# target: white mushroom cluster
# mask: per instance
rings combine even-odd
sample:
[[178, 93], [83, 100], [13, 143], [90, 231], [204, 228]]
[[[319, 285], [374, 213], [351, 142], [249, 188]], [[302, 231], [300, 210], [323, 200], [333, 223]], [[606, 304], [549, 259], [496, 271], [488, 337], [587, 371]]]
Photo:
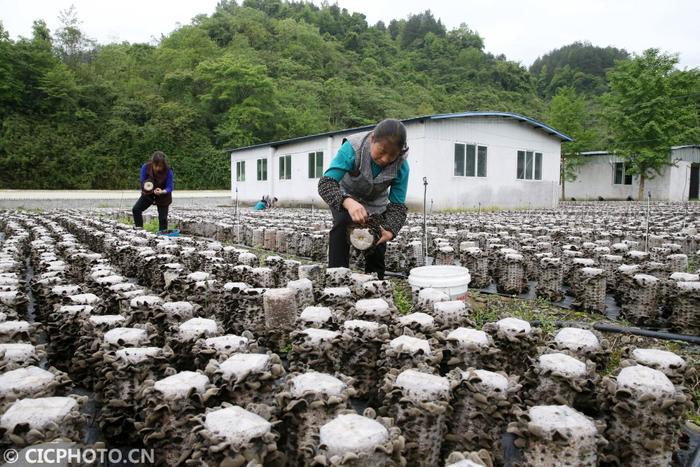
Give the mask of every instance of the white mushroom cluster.
[[252, 333], [245, 332], [241, 335], [227, 334], [218, 336], [208, 337], [201, 337], [197, 339], [192, 347], [191, 352], [193, 356], [194, 367], [200, 369], [204, 369], [210, 360], [214, 359], [220, 362], [224, 361], [235, 353], [246, 353], [244, 352], [256, 353], [260, 350]]
[[501, 439], [504, 431], [513, 414], [513, 409], [521, 403], [519, 395], [521, 387], [518, 377], [510, 377], [504, 373], [470, 368], [466, 370], [453, 370], [449, 377], [456, 382], [453, 391], [452, 414], [448, 422], [448, 429], [444, 439], [443, 451], [472, 451], [485, 450], [493, 455], [499, 462], [503, 462]]
[[540, 258], [539, 267], [539, 274], [536, 289], [537, 296], [545, 298], [553, 302], [557, 302], [563, 299], [564, 295], [562, 289], [562, 285], [563, 277], [561, 259], [549, 256]]
[[564, 327], [559, 330], [547, 344], [551, 351], [567, 354], [582, 361], [591, 360], [595, 363], [598, 371], [602, 371], [608, 364], [610, 355], [609, 341], [602, 336], [599, 332], [576, 327]]
[[165, 339], [165, 345], [171, 348], [174, 353], [174, 363], [176, 367], [188, 370], [195, 370], [195, 360], [198, 355], [192, 351], [199, 340], [223, 335], [223, 327], [213, 319], [207, 318], [193, 318], [176, 325], [171, 328]]
[[500, 356], [501, 350], [496, 346], [492, 337], [484, 331], [471, 328], [459, 327], [450, 331], [444, 338], [446, 350], [445, 355], [447, 367], [451, 369], [456, 368], [478, 368], [497, 369], [500, 363]]
[[460, 245], [460, 264], [467, 268], [470, 272], [471, 278], [470, 286], [477, 289], [488, 287], [491, 282], [491, 277], [489, 273], [488, 260], [488, 256], [477, 246], [470, 246], [468, 242], [463, 242], [464, 246]]
[[544, 353], [535, 358], [524, 378], [523, 383], [527, 392], [526, 398], [529, 405], [566, 405], [576, 408], [580, 408], [584, 400], [594, 400], [597, 375], [595, 371], [595, 364], [591, 361], [582, 361], [564, 353], [553, 352], [555, 353]]
[[187, 457], [189, 446], [188, 439], [191, 432], [197, 424], [196, 417], [203, 412], [210, 400], [219, 394], [219, 389], [213, 385], [205, 374], [199, 372], [183, 371], [156, 381], [150, 380], [145, 381], [138, 396], [140, 406], [145, 414], [143, 421], [136, 422], [135, 427], [146, 446], [154, 449], [159, 459], [168, 464], [174, 464], [184, 460], [183, 456]]
[[438, 372], [441, 363], [443, 359], [443, 353], [435, 339], [428, 340], [408, 334], [404, 334], [389, 341], [382, 346], [378, 358], [377, 365], [381, 372], [386, 372], [392, 369], [402, 369], [421, 368], [428, 372]]
[[36, 366], [46, 358], [46, 345], [42, 344], [36, 345], [24, 342], [18, 343], [6, 343], [0, 344], [0, 372], [5, 372], [20, 368], [31, 366]]
[[614, 462], [628, 462], [632, 465], [669, 465], [674, 451], [678, 449], [679, 435], [678, 427], [690, 405], [685, 389], [674, 385], [663, 372], [643, 365], [633, 365], [622, 368], [614, 377], [604, 377], [605, 394], [602, 398], [604, 411], [608, 416], [608, 427], [605, 434], [610, 444], [606, 460]]
[[82, 430], [87, 418], [80, 412], [87, 400], [87, 396], [69, 396], [61, 396], [22, 398], [14, 402], [10, 407], [5, 410], [0, 418], [0, 447], [21, 448], [50, 441], [61, 440], [78, 443], [82, 442]]
[[483, 330], [489, 334], [493, 339], [495, 344], [502, 351], [494, 355], [498, 357], [500, 361], [500, 365], [499, 369], [505, 371], [509, 374], [520, 375], [524, 372], [523, 362], [530, 356], [536, 354], [536, 348], [541, 342], [541, 329], [532, 327], [528, 322], [517, 318], [510, 318], [505, 318], [493, 323], [487, 323], [483, 326]]
[[332, 374], [341, 368], [341, 361], [343, 357], [343, 347], [341, 334], [337, 331], [313, 327], [293, 332], [289, 335], [292, 341], [291, 348], [287, 356], [290, 370], [298, 372], [312, 369], [319, 372]]
[[596, 465], [603, 460], [599, 454], [601, 450], [607, 443], [602, 434], [605, 426], [603, 422], [595, 421], [572, 408], [565, 405], [537, 405], [525, 410], [520, 410], [516, 413], [517, 419], [509, 424], [508, 431], [516, 436], [515, 445], [522, 450], [523, 460], [524, 465], [540, 466], [571, 465]]
[[234, 353], [221, 363], [211, 359], [205, 370], [211, 381], [221, 392], [221, 399], [247, 408], [251, 404], [276, 407], [275, 398], [286, 372], [278, 355], [270, 353], [266, 354], [252, 353]]
[[392, 370], [386, 375], [382, 391], [384, 396], [380, 414], [393, 418], [406, 441], [404, 455], [409, 464], [425, 466], [437, 465], [440, 459], [443, 440], [447, 431], [447, 423], [452, 411], [451, 403], [453, 382], [448, 378], [411, 369], [403, 370]]
[[127, 445], [140, 442], [141, 437], [136, 428], [137, 422], [144, 422], [146, 414], [141, 395], [146, 381], [158, 381], [177, 372], [171, 365], [173, 353], [168, 347], [163, 348], [148, 346], [146, 347], [125, 347], [108, 351], [102, 355], [103, 361], [100, 372], [96, 377], [100, 381], [96, 386], [102, 405], [98, 419], [99, 425], [104, 435], [109, 439]]
[[379, 375], [377, 364], [382, 346], [389, 338], [388, 326], [374, 322], [361, 320], [348, 320], [343, 323], [341, 330], [341, 359], [339, 368], [343, 368], [344, 374], [355, 379], [355, 387], [359, 397], [367, 397], [371, 399], [376, 397]]
[[640, 348], [633, 346], [628, 346], [623, 349], [622, 354], [623, 358], [620, 363], [621, 367], [636, 365], [643, 365], [660, 371], [666, 375], [674, 384], [680, 385], [687, 381], [697, 377], [697, 368], [689, 365], [683, 358], [673, 352], [665, 350], [652, 348]]
[[102, 367], [104, 355], [101, 349], [105, 333], [112, 329], [125, 326], [126, 319], [121, 315], [90, 315], [85, 313], [79, 315], [77, 338], [69, 366], [69, 371], [72, 378], [81, 382], [81, 385], [89, 389], [93, 389], [95, 381], [99, 376], [96, 370]]
[[349, 399], [355, 395], [351, 379], [339, 374], [333, 375], [311, 371], [303, 373], [289, 373], [284, 390], [277, 395], [277, 402], [281, 412], [281, 419], [284, 423], [283, 438], [288, 465], [296, 465], [301, 466], [311, 464], [318, 450], [319, 442], [319, 431], [322, 426], [349, 408]]
[[400, 429], [394, 425], [392, 418], [377, 417], [372, 409], [366, 409], [362, 416], [353, 412], [340, 414], [319, 429], [319, 448], [317, 456], [313, 460], [315, 465], [330, 467], [349, 466], [347, 467], [376, 466], [397, 467], [406, 465], [406, 460], [402, 455], [405, 445], [405, 441]]
[[283, 453], [277, 449], [279, 435], [275, 430], [269, 420], [254, 412], [235, 405], [225, 403], [220, 406], [208, 409], [193, 419], [192, 431], [187, 440], [187, 445], [190, 450], [187, 461], [188, 464], [210, 467], [229, 465], [282, 465], [285, 459]]
[[446, 467], [493, 467], [493, 461], [488, 451], [484, 450], [481, 450], [477, 452], [465, 452], [455, 451], [449, 454], [445, 462]]

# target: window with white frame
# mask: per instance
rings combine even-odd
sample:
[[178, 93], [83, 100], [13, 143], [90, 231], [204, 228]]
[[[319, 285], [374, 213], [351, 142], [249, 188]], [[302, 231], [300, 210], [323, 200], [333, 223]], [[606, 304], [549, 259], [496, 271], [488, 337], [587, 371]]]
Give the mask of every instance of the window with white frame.
[[279, 156], [279, 180], [287, 180], [291, 179], [291, 155]]
[[517, 179], [526, 180], [542, 180], [542, 153], [533, 151], [519, 150], [517, 153]]
[[622, 162], [615, 162], [614, 165], [614, 179], [613, 183], [620, 185], [624, 184], [625, 185], [632, 185], [632, 175], [628, 174], [626, 170], [625, 164]]
[[320, 178], [323, 173], [323, 153], [324, 152], [320, 151], [308, 153], [308, 178]]
[[263, 181], [267, 180], [267, 159], [258, 159], [257, 162], [257, 180], [259, 181]]
[[487, 177], [487, 147], [482, 145], [462, 143], [455, 143], [454, 150], [454, 176], [483, 177]]
[[246, 181], [245, 180], [245, 161], [237, 161], [236, 164], [236, 180], [240, 182]]

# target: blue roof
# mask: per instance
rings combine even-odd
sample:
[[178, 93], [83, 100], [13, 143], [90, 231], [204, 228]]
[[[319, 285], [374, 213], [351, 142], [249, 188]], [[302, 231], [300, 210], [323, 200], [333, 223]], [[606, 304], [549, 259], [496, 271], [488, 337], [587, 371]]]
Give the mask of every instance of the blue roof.
[[[602, 150], [595, 151], [591, 151], [581, 152], [580, 154], [585, 157], [602, 156], [613, 156], [617, 155], [613, 152]], [[700, 149], [700, 144], [694, 144], [696, 145], [690, 144], [692, 145], [673, 146], [670, 148], [672, 152], [678, 150], [692, 148]]]
[[535, 128], [543, 130], [548, 134], [556, 137], [565, 142], [573, 142], [574, 139], [563, 133], [535, 119], [517, 114], [508, 112], [461, 112], [463, 113], [440, 114], [430, 116], [430, 119], [435, 120], [472, 117], [498, 117], [511, 118], [529, 124]]
[[[571, 137], [535, 119], [509, 112], [491, 112], [476, 111], [472, 112], [468, 112], [430, 115], [400, 120], [404, 123], [429, 120], [439, 120], [459, 118], [482, 117], [493, 117], [508, 118], [525, 123], [565, 142], [570, 142], [575, 141]], [[287, 144], [301, 142], [319, 137], [344, 134], [371, 130], [375, 125], [364, 126], [315, 134], [265, 143], [236, 148], [229, 148], [225, 151], [232, 152], [268, 146], [275, 147]]]
[[689, 145], [674, 146], [670, 149], [674, 150], [691, 148], [700, 148], [700, 144], [693, 144]]

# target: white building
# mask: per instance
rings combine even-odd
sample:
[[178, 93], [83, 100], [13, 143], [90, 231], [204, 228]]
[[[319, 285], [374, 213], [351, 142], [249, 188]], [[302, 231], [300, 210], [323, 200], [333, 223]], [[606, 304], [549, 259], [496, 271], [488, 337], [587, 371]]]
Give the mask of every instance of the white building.
[[[413, 207], [423, 206], [423, 177], [428, 179], [427, 201], [436, 209], [487, 207], [556, 207], [560, 194], [560, 146], [562, 141], [572, 141], [569, 137], [538, 121], [516, 114], [501, 112], [467, 112], [452, 114], [433, 115], [403, 120], [407, 130], [410, 171], [407, 204]], [[238, 197], [240, 203], [253, 203], [266, 194], [277, 197], [283, 205], [323, 204], [317, 192], [317, 182], [349, 134], [371, 130], [371, 126], [302, 137], [228, 150], [231, 154], [232, 198]]]
[[[567, 199], [575, 198], [579, 200], [603, 198], [607, 200], [624, 200], [630, 197], [637, 200], [639, 185], [639, 177], [626, 174], [624, 160], [614, 155], [601, 151], [582, 153], [588, 161], [577, 170], [577, 179], [573, 182], [566, 182], [565, 191]], [[669, 156], [669, 161], [673, 163], [662, 170], [660, 175], [645, 180], [645, 197], [647, 192], [651, 192], [652, 199], [668, 201], [686, 201], [690, 199], [698, 199], [700, 195], [699, 187], [700, 163], [700, 145], [674, 146]]]

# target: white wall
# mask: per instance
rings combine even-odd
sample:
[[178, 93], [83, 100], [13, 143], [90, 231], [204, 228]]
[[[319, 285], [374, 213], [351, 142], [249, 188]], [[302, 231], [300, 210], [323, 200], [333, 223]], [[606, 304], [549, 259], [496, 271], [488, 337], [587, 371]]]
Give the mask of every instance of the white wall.
[[[269, 159], [269, 155], [272, 150], [268, 147], [261, 147], [235, 153], [232, 153], [231, 160], [231, 167], [232, 199], [235, 199], [236, 194], [235, 192], [238, 187], [238, 197], [240, 202], [254, 202], [260, 199], [265, 194], [271, 193], [270, 176], [271, 178], [271, 166], [269, 160], [267, 170], [268, 174], [267, 181], [257, 181], [257, 160], [266, 158]], [[241, 182], [237, 181], [237, 162], [242, 160], [245, 161], [245, 181]]]
[[[623, 161], [613, 156], [605, 155], [598, 156], [587, 156], [588, 162], [579, 168], [576, 181], [566, 183], [566, 199], [575, 198], [579, 200], [603, 198], [612, 200], [619, 199], [623, 200], [630, 196], [634, 199], [638, 198], [639, 182], [639, 176], [633, 176], [632, 185], [614, 184], [614, 163]], [[652, 199], [670, 201], [683, 201], [688, 199], [690, 174], [690, 163], [686, 161], [677, 161], [675, 166], [669, 166], [663, 169], [660, 174], [651, 179], [645, 180], [645, 197], [647, 192], [651, 192]]]
[[[559, 188], [560, 140], [512, 119], [471, 118], [426, 122], [423, 176], [428, 176], [428, 203], [433, 200], [435, 209], [448, 208], [467, 208], [495, 206], [512, 208], [523, 207], [554, 207], [558, 204]], [[454, 176], [454, 142], [476, 143], [487, 147], [487, 177], [468, 177]], [[542, 180], [517, 180], [517, 150], [531, 150], [542, 153]], [[411, 201], [419, 199], [422, 204], [422, 187], [419, 194], [416, 190], [409, 194]]]
[[[274, 183], [274, 194], [283, 204], [309, 204], [313, 201], [316, 205], [322, 202], [317, 192], [318, 179], [312, 179], [308, 177], [308, 152], [323, 151], [323, 169], [326, 169], [335, 153], [331, 154], [332, 148], [332, 138], [326, 136], [294, 144], [286, 145], [276, 148], [272, 162]], [[279, 180], [279, 158], [291, 154], [291, 180]]]
[[674, 167], [669, 167], [669, 200], [676, 201], [687, 201], [690, 195], [689, 191], [690, 187], [691, 162], [687, 161], [676, 161]]
[[[530, 126], [511, 119], [469, 118], [407, 122], [410, 172], [407, 203], [414, 207], [423, 206], [423, 176], [428, 178], [428, 206], [433, 199], [433, 209], [454, 208], [466, 208], [495, 206], [504, 207], [556, 207], [559, 196], [559, 166], [560, 140]], [[232, 179], [235, 184], [235, 160], [246, 160], [246, 183], [238, 183], [240, 201], [253, 202], [265, 193], [277, 196], [283, 204], [296, 204], [323, 203], [317, 193], [318, 179], [308, 179], [308, 151], [324, 150], [324, 170], [328, 167], [347, 134], [324, 136], [274, 148], [266, 147], [232, 152]], [[456, 142], [477, 143], [487, 147], [487, 177], [454, 177], [454, 146]], [[517, 150], [532, 150], [543, 153], [542, 180], [517, 180]], [[268, 162], [268, 183], [255, 182], [255, 160], [266, 155], [271, 158]], [[279, 156], [292, 155], [292, 180], [278, 180]]]

